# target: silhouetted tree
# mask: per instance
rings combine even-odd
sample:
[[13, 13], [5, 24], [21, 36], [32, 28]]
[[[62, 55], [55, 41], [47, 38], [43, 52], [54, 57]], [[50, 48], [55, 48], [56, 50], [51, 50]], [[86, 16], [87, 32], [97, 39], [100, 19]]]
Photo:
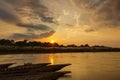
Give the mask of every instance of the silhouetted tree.
[[48, 42], [44, 42], [43, 45], [43, 47], [51, 47], [52, 45]]
[[55, 43], [51, 44], [51, 47], [59, 47], [59, 44], [58, 43]]
[[80, 45], [80, 47], [84, 47], [84, 45]]
[[60, 47], [66, 47], [62, 44], [60, 45], [58, 46]]
[[105, 47], [105, 46], [93, 45], [95, 46], [91, 46], [94, 47]]
[[42, 47], [43, 45], [43, 43], [35, 41], [31, 41], [33, 42], [28, 42], [27, 45], [33, 47], [38, 46]]
[[8, 46], [9, 44], [9, 46], [13, 44], [14, 40], [2, 39], [0, 41], [0, 45], [4, 45]]
[[74, 44], [70, 44], [72, 45], [67, 45], [67, 47], [78, 47]]
[[90, 47], [89, 44], [85, 44], [85, 47]]
[[15, 42], [14, 46], [15, 45], [16, 46], [23, 47], [27, 46], [27, 41], [29, 40], [22, 40], [24, 41], [19, 41]]

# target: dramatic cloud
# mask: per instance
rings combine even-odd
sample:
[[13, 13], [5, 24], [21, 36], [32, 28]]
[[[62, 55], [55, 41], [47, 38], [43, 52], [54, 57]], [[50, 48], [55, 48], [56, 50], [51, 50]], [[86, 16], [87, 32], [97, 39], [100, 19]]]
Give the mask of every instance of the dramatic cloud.
[[[17, 38], [19, 37], [24, 39], [25, 37], [28, 38], [33, 37], [31, 38], [36, 38], [40, 36], [44, 37], [45, 36], [46, 37], [48, 36], [49, 38], [48, 34], [51, 34], [54, 33], [53, 30], [54, 32], [53, 28], [49, 27], [46, 25], [45, 24], [45, 23], [50, 24], [55, 24], [55, 21], [52, 15], [52, 14], [47, 7], [42, 4], [41, 0], [0, 0], [0, 20], [1, 20], [8, 23], [12, 23], [18, 27], [22, 28], [22, 27], [27, 29], [26, 33], [30, 33], [28, 34], [22, 34], [20, 33], [14, 34], [11, 36]], [[35, 29], [38, 32], [42, 33], [38, 35], [35, 35]], [[51, 33], [51, 32], [49, 33], [45, 33], [51, 31], [53, 32]], [[45, 35], [43, 36], [41, 35]]]
[[40, 38], [48, 37], [54, 34], [56, 32], [54, 31], [50, 31], [45, 33], [40, 34], [40, 35], [39, 39]]
[[[80, 11], [81, 15], [84, 15], [80, 17], [80, 21], [82, 21], [79, 23], [85, 23], [82, 25], [86, 25], [87, 23], [87, 25], [96, 27], [100, 28], [109, 27], [114, 28], [112, 27], [116, 28], [114, 27], [120, 27], [120, 22], [119, 24], [120, 20], [120, 14], [119, 16], [120, 12], [120, 0], [72, 0], [73, 3], [75, 8]], [[92, 30], [91, 28], [90, 32], [91, 30], [93, 31], [95, 30]], [[86, 16], [88, 17], [85, 17]]]
[[4, 20], [3, 21], [11, 23], [12, 21], [12, 23], [16, 23], [20, 21], [18, 17], [15, 12], [10, 6], [3, 2], [0, 2], [0, 20]]
[[80, 10], [90, 10], [95, 9], [102, 4], [105, 0], [72, 0], [73, 3], [76, 7], [77, 8]]
[[[3, 7], [5, 11], [4, 12], [6, 11], [9, 12], [7, 15], [13, 15], [15, 16], [11, 16], [11, 20], [12, 18], [15, 19], [13, 18], [15, 17], [18, 18], [17, 15], [16, 17], [14, 12], [13, 14], [13, 11], [16, 12], [16, 14], [20, 16], [21, 18], [21, 19], [25, 17], [29, 17], [29, 19], [35, 20], [36, 17], [36, 19], [40, 19], [44, 22], [54, 23], [52, 22], [54, 22], [53, 18], [54, 19], [51, 15], [52, 14], [47, 7], [46, 7], [42, 4], [41, 0], [20, 0], [22, 1], [16, 0], [2, 0], [0, 1], [2, 5], [1, 7], [0, 5], [0, 8]], [[10, 6], [13, 10], [11, 11]], [[3, 5], [6, 4], [8, 5]]]
[[46, 31], [49, 30], [53, 29], [45, 25], [41, 24], [36, 25], [32, 24], [26, 24], [20, 23], [16, 25], [22, 27], [29, 29], [38, 30]]
[[12, 39], [35, 39], [39, 38], [40, 39], [44, 38], [49, 37], [55, 33], [55, 31], [48, 31], [50, 32], [46, 32], [41, 34], [29, 33], [24, 34], [22, 33], [15, 33], [8, 38]]

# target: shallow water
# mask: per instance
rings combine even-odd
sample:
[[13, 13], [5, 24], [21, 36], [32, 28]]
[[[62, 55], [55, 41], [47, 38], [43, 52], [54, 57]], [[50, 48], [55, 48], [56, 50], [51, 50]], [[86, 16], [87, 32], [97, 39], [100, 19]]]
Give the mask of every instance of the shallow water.
[[64, 69], [61, 70], [68, 70], [72, 71], [72, 73], [66, 76], [59, 79], [60, 80], [120, 80], [120, 52], [108, 52], [94, 53], [90, 52], [92, 53], [65, 53], [49, 54], [16, 54], [4, 55], [0, 55], [0, 63], [7, 63], [12, 62], [17, 63], [16, 65], [22, 64], [25, 63], [36, 63], [51, 62], [53, 64], [70, 63], [73, 65], [64, 68]]

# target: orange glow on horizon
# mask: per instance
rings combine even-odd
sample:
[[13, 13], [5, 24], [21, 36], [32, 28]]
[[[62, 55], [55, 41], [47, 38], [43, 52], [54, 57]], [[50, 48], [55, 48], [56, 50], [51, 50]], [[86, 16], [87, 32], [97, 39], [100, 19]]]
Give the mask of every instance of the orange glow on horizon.
[[52, 43], [52, 44], [56, 42], [53, 40], [51, 40], [50, 43]]

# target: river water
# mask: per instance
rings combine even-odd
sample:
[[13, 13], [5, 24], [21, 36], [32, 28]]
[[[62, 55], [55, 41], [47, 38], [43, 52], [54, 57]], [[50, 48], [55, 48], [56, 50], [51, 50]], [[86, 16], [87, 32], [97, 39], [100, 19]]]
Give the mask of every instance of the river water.
[[120, 80], [120, 52], [103, 52], [95, 53], [89, 52], [91, 53], [60, 53], [54, 54], [56, 53], [50, 54], [12, 54], [4, 55], [0, 55], [0, 64], [5, 63], [13, 62], [14, 63], [18, 63], [14, 65], [13, 66], [25, 63], [38, 63], [49, 62], [53, 64], [57, 64], [70, 63], [73, 65], [69, 66], [68, 66], [62, 69], [62, 70], [67, 71], [71, 71], [73, 72], [68, 75], [59, 79], [60, 80]]

